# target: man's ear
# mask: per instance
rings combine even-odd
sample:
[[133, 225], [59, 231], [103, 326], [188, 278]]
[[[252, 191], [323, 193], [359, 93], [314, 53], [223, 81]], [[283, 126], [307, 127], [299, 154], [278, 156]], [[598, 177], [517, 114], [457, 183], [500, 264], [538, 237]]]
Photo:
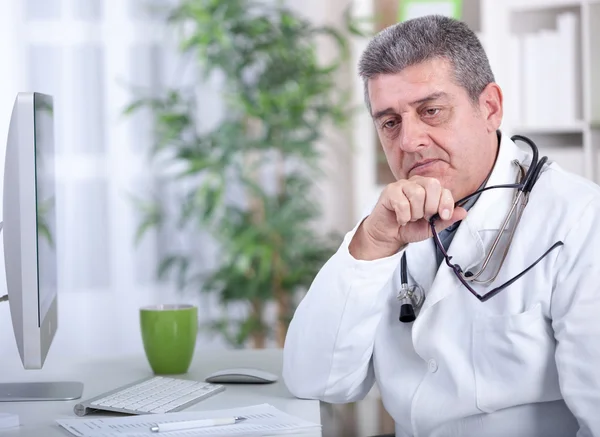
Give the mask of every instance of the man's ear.
[[479, 105], [483, 115], [486, 120], [488, 132], [495, 132], [500, 126], [503, 116], [503, 96], [502, 91], [498, 84], [494, 83], [489, 83], [484, 89], [480, 95], [479, 100]]

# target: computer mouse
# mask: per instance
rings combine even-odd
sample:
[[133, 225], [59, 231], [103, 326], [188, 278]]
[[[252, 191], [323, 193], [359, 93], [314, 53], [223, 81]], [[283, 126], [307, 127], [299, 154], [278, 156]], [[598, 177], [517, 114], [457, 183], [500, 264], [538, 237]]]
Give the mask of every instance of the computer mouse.
[[273, 383], [278, 380], [278, 376], [272, 373], [262, 370], [254, 368], [230, 368], [228, 369], [223, 369], [215, 372], [209, 375], [205, 378], [205, 381], [211, 383], [236, 383], [263, 384]]

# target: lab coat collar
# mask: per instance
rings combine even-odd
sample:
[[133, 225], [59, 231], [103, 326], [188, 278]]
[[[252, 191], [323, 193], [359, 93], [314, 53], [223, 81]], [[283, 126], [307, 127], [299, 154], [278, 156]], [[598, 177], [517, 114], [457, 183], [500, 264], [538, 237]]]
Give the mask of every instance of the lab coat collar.
[[[516, 189], [508, 188], [496, 189], [483, 192], [468, 214], [464, 222], [475, 231], [490, 230], [496, 230], [500, 229], [516, 193]], [[519, 167], [514, 161], [521, 163], [527, 171], [532, 156], [521, 149], [506, 135], [502, 135], [499, 150], [493, 170], [487, 182], [486, 187], [505, 184], [511, 184], [519, 182]]]
[[[477, 201], [469, 211], [466, 217], [458, 228], [452, 243], [447, 252], [453, 257], [452, 261], [465, 269], [478, 264], [485, 256], [485, 251], [481, 235], [483, 231], [499, 231], [509, 211], [516, 193], [516, 189], [510, 188], [499, 188], [482, 192]], [[515, 161], [520, 162], [527, 169], [530, 162], [530, 156], [519, 148], [509, 137], [502, 134], [498, 153], [494, 167], [486, 185], [488, 187], [497, 185], [518, 183], [520, 177], [519, 168]]]
[[[484, 191], [469, 211], [467, 216], [461, 223], [448, 250], [448, 254], [452, 257], [452, 263], [459, 264], [465, 271], [481, 263], [485, 259], [486, 251], [481, 233], [488, 231], [499, 231], [512, 203], [516, 190], [506, 188]], [[495, 164], [486, 185], [489, 186], [512, 183], [516, 183], [519, 176], [519, 167], [512, 161], [517, 160], [527, 168], [531, 160], [529, 155], [523, 151], [508, 137], [502, 134], [499, 149]], [[443, 259], [436, 274], [424, 305], [422, 311], [433, 305], [457, 288], [448, 285], [455, 282], [459, 288], [463, 287]], [[412, 271], [417, 271], [423, 267], [415, 266]], [[419, 248], [415, 252], [423, 251], [425, 249]], [[427, 240], [429, 244], [433, 245], [433, 241]]]

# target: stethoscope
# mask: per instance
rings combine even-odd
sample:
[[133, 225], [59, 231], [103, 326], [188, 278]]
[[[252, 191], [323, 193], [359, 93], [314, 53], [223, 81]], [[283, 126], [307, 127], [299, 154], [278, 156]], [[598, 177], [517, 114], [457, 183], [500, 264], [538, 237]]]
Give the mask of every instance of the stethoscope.
[[397, 297], [401, 305], [399, 319], [402, 322], [408, 323], [414, 321], [416, 317], [415, 309], [419, 309], [423, 304], [425, 297], [423, 289], [417, 284], [410, 286], [409, 287], [407, 275], [407, 269], [406, 252], [404, 252], [401, 258], [401, 265], [400, 269], [401, 281], [401, 287], [398, 293]]
[[[528, 138], [520, 135], [513, 135], [510, 140], [521, 140], [529, 145], [533, 153], [532, 162], [527, 170], [517, 161], [513, 161], [520, 167], [520, 183], [511, 208], [508, 213], [496, 238], [492, 244], [491, 248], [478, 272], [468, 272], [468, 275], [463, 276], [466, 280], [483, 284], [492, 282], [497, 276], [504, 262], [518, 223], [528, 200], [528, 196], [536, 182], [540, 173], [548, 158], [544, 156], [538, 161], [538, 149], [534, 142]], [[401, 286], [397, 294], [397, 298], [400, 303], [399, 321], [406, 323], [413, 322], [416, 318], [416, 310], [421, 308], [425, 300], [424, 290], [418, 284], [410, 285], [408, 283], [406, 252], [404, 252], [401, 258], [400, 272]], [[517, 209], [518, 211], [515, 224], [512, 228], [509, 239], [496, 272], [489, 278], [485, 280], [478, 279], [482, 274], [488, 265], [510, 220]], [[456, 205], [464, 204], [471, 195], [458, 201]]]

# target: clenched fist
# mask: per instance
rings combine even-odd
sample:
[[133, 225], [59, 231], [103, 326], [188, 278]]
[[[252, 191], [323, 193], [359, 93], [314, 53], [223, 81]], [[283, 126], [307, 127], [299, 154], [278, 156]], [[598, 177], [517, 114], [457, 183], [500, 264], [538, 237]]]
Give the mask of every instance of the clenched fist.
[[455, 202], [450, 191], [442, 187], [437, 179], [419, 176], [414, 176], [409, 179], [397, 181], [387, 186], [383, 191], [371, 214], [360, 224], [349, 246], [349, 251], [354, 258], [364, 260], [374, 260], [392, 255], [409, 243], [422, 241], [432, 236], [428, 220], [438, 212], [440, 219], [436, 223], [436, 228], [438, 232], [465, 218], [468, 212], [462, 207], [454, 207]]

